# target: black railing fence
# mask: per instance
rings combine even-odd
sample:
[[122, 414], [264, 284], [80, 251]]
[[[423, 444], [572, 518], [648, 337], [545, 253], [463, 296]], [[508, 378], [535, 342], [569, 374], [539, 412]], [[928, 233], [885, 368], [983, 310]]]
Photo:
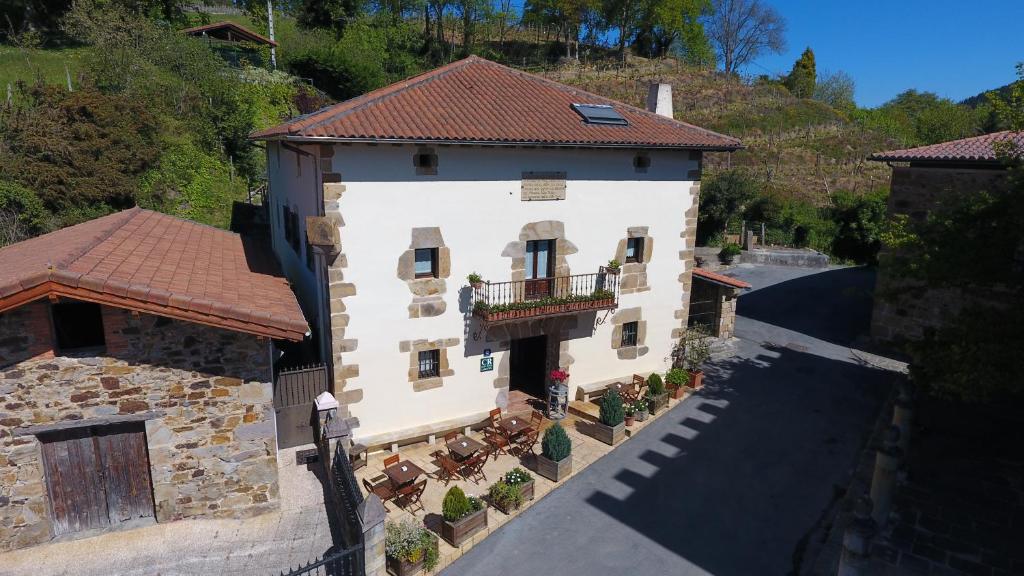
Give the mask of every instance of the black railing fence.
[[501, 282], [485, 282], [473, 287], [474, 308], [478, 310], [491, 311], [522, 308], [542, 305], [583, 301], [612, 299], [617, 301], [619, 277], [618, 272], [609, 272], [604, 266], [595, 273]]

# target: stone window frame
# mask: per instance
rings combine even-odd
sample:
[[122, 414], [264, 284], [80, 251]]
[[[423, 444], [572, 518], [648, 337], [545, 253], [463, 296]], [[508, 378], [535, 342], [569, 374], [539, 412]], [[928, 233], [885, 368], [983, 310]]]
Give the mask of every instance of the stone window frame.
[[[408, 353], [409, 358], [408, 381], [413, 384], [413, 392], [420, 392], [442, 387], [445, 379], [456, 374], [449, 364], [448, 348], [457, 347], [461, 342], [460, 338], [444, 338], [431, 341], [423, 339], [399, 341], [399, 352]], [[436, 351], [438, 355], [438, 370], [437, 375], [421, 376], [419, 352]]]
[[[398, 278], [406, 283], [413, 297], [408, 307], [409, 318], [420, 318], [441, 316], [446, 310], [447, 306], [444, 296], [447, 290], [447, 280], [451, 273], [451, 252], [445, 243], [440, 227], [416, 227], [411, 229], [411, 240], [408, 248], [399, 256], [396, 273]], [[416, 250], [429, 249], [434, 250], [433, 275], [418, 275], [415, 270], [415, 258]]]
[[[650, 287], [647, 282], [647, 264], [651, 262], [654, 251], [654, 238], [650, 235], [648, 226], [632, 226], [627, 228], [626, 237], [620, 239], [617, 245], [614, 259], [622, 263], [619, 279], [619, 294], [624, 295], [649, 291]], [[639, 260], [635, 261], [626, 259], [627, 245], [631, 239], [642, 239], [641, 256]]]
[[[642, 310], [639, 306], [630, 308], [621, 308], [612, 316], [611, 321], [613, 327], [611, 339], [611, 348], [616, 350], [619, 360], [631, 360], [640, 358], [649, 352], [649, 348], [646, 344], [647, 328], [647, 321], [642, 318]], [[632, 346], [624, 342], [624, 325], [636, 322], [636, 343]]]

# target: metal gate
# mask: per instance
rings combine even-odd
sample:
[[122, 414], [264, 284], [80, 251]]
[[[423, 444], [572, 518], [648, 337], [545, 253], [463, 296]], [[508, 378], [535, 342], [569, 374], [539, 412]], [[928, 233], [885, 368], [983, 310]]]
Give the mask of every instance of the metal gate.
[[328, 390], [328, 377], [326, 365], [321, 364], [281, 370], [276, 377], [274, 388], [274, 400], [279, 448], [287, 448], [314, 443], [313, 423], [315, 398], [323, 392]]

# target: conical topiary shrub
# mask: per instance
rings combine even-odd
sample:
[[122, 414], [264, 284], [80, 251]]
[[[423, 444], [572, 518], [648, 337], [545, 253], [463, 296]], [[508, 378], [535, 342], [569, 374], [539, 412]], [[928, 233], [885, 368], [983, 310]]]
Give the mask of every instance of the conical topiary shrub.
[[443, 500], [442, 511], [444, 519], [450, 522], [455, 522], [468, 515], [472, 510], [472, 505], [462, 489], [457, 486], [453, 486], [447, 492]]
[[571, 452], [571, 441], [565, 431], [560, 424], [557, 422], [546, 430], [542, 442], [542, 453], [544, 457], [552, 461], [558, 462], [570, 456]]
[[623, 423], [625, 415], [621, 397], [617, 391], [613, 390], [609, 390], [602, 398], [599, 415], [602, 424], [606, 426], [613, 427]]

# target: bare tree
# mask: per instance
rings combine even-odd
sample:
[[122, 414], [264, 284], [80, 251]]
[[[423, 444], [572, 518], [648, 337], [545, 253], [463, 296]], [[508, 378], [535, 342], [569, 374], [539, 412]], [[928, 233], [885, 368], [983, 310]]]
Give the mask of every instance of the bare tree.
[[757, 0], [712, 0], [713, 10], [707, 20], [706, 29], [709, 38], [718, 52], [726, 73], [734, 73], [740, 67], [768, 51], [780, 54], [785, 47], [785, 20], [775, 9]]

